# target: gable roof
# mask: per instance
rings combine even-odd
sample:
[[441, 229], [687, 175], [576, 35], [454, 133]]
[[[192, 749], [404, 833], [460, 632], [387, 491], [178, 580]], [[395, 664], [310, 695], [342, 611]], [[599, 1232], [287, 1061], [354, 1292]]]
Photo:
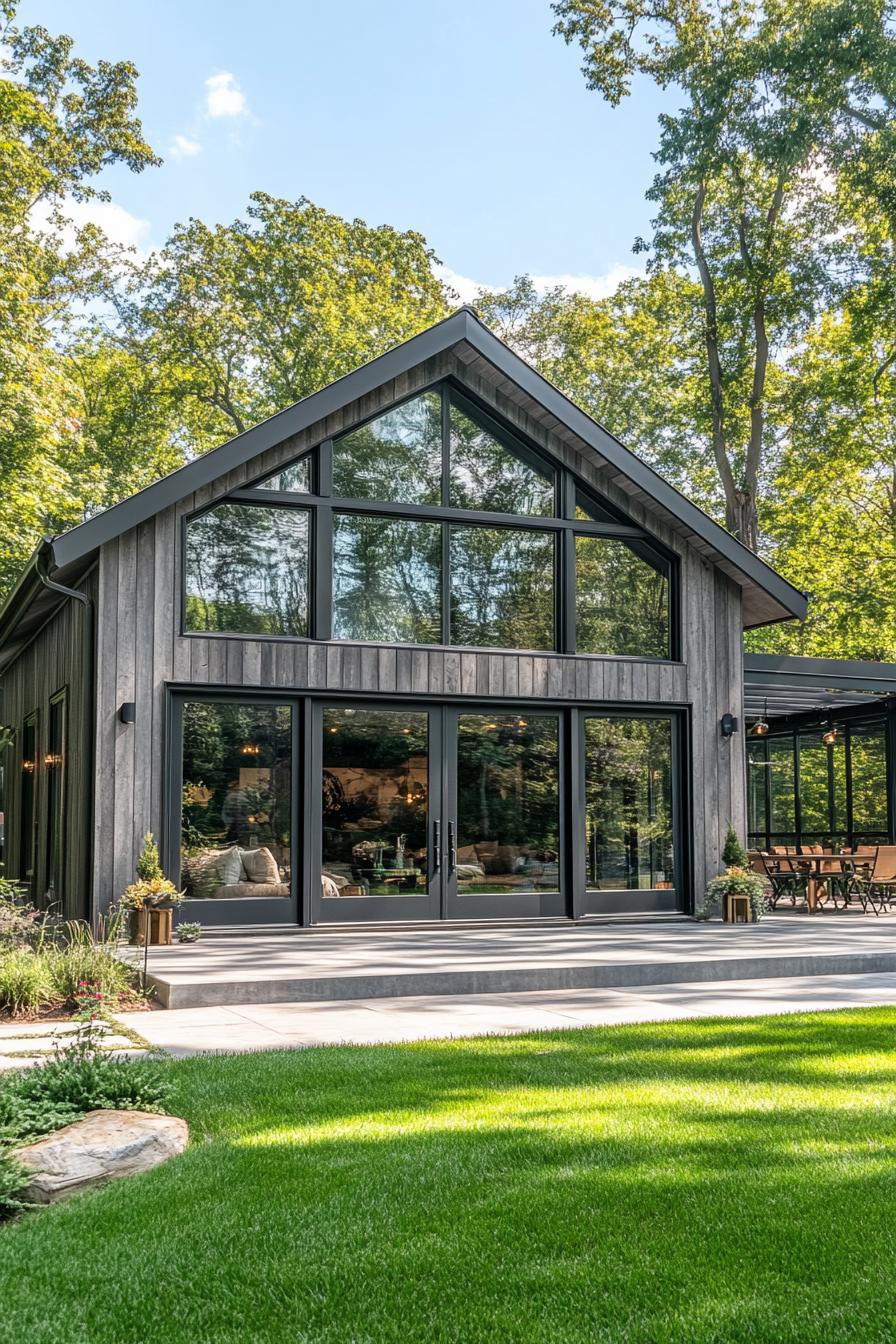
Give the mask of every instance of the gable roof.
[[423, 362], [455, 347], [465, 363], [484, 361], [501, 377], [538, 405], [547, 424], [561, 426], [673, 520], [684, 535], [695, 540], [708, 559], [724, 568], [748, 594], [751, 590], [759, 600], [753, 603], [753, 620], [745, 602], [745, 617], [749, 625], [806, 616], [807, 598], [628, 449], [492, 333], [471, 307], [464, 306], [437, 324], [219, 446], [130, 497], [48, 542], [54, 568], [67, 571], [94, 554], [98, 548], [236, 467], [293, 436]]

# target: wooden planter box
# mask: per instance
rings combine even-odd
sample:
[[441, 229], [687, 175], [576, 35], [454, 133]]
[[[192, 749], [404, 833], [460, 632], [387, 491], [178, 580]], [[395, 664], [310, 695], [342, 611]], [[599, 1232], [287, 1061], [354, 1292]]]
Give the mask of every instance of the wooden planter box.
[[131, 912], [130, 923], [130, 944], [145, 946], [148, 925], [149, 945], [172, 945], [173, 911], [170, 907], [144, 909]]
[[723, 914], [725, 922], [742, 923], [748, 923], [753, 922], [753, 912], [749, 896], [742, 894], [725, 893]]

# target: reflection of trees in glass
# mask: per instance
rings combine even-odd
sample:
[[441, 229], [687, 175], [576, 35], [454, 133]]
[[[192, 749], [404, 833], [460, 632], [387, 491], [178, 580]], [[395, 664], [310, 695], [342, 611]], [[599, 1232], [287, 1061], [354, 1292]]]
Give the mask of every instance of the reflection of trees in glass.
[[[426, 713], [328, 708], [323, 713], [323, 868], [347, 872], [373, 868], [373, 854], [380, 850], [385, 866], [395, 864], [397, 837], [406, 836], [406, 866], [426, 869], [428, 797], [428, 717]], [[370, 891], [382, 890], [399, 895], [398, 889], [364, 872]], [[359, 844], [368, 851], [366, 858], [355, 852]], [[402, 890], [414, 887], [410, 882]]]
[[433, 505], [441, 503], [442, 460], [441, 393], [434, 391], [421, 394], [333, 441], [333, 489], [336, 496]]
[[770, 809], [769, 830], [780, 836], [790, 836], [795, 830], [795, 786], [794, 741], [792, 737], [768, 739], [769, 769]]
[[308, 455], [294, 462], [283, 467], [270, 476], [257, 483], [257, 488], [288, 492], [308, 493], [311, 489], [311, 456]]
[[554, 474], [546, 468], [538, 470], [516, 454], [452, 403], [450, 409], [450, 503], [452, 507], [524, 515], [554, 516]]
[[667, 720], [588, 718], [585, 725], [586, 869], [588, 887], [600, 889], [651, 888], [659, 882], [672, 883], [673, 876], [672, 785], [671, 723]]
[[185, 856], [207, 848], [224, 847], [235, 843], [243, 847], [276, 846], [275, 855], [280, 861], [289, 842], [291, 827], [291, 711], [289, 706], [259, 706], [193, 701], [183, 704], [183, 791], [182, 852]]
[[190, 631], [223, 631], [251, 634], [279, 634], [305, 636], [308, 632], [308, 514], [305, 510], [225, 503], [189, 521], [187, 528], [185, 589], [186, 593], [185, 624]]
[[441, 524], [335, 513], [334, 522], [333, 638], [428, 643], [441, 642]]
[[851, 729], [850, 736], [853, 824], [856, 835], [863, 832], [886, 834], [888, 829], [887, 801], [886, 735], [883, 724]]
[[450, 530], [451, 582], [451, 642], [456, 644], [548, 650], [554, 647], [554, 536], [533, 530], [452, 526]]
[[576, 646], [579, 651], [606, 654], [663, 657], [669, 657], [668, 581], [667, 577], [622, 541], [604, 537], [576, 536]]
[[747, 740], [747, 779], [748, 831], [751, 841], [764, 849], [767, 826], [766, 803], [766, 784], [768, 776], [768, 739], [757, 739]]
[[[461, 715], [458, 722], [457, 765], [458, 849], [460, 862], [471, 861], [485, 867], [486, 881], [490, 875], [518, 874], [521, 886], [531, 877], [541, 889], [558, 884], [559, 824], [558, 723], [556, 715]], [[475, 858], [462, 852], [470, 846], [480, 846]]]
[[825, 837], [830, 833], [828, 769], [829, 748], [820, 741], [821, 728], [812, 734], [800, 735], [800, 753], [799, 758], [800, 780], [799, 788], [801, 824], [801, 835]]

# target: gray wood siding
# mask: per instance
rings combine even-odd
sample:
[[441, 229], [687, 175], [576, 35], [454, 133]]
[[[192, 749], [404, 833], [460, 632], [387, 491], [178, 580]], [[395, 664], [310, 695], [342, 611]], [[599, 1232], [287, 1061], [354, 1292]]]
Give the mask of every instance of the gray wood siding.
[[[47, 898], [47, 767], [45, 763], [51, 697], [66, 689], [66, 737], [63, 772], [63, 871], [61, 888], [54, 893], [65, 917], [83, 917], [89, 912], [88, 867], [92, 819], [90, 815], [90, 777], [93, 769], [91, 723], [85, 721], [83, 670], [84, 615], [82, 605], [70, 599], [62, 604], [1, 676], [2, 702], [1, 722], [15, 729], [15, 739], [6, 754], [6, 875], [18, 879], [24, 872], [20, 825], [22, 731], [25, 718], [37, 710], [38, 726], [35, 779], [38, 844], [33, 899], [43, 905]], [[78, 587], [93, 599], [97, 590], [97, 570], [92, 571]]]
[[[102, 548], [99, 579], [97, 761], [98, 788], [95, 815], [95, 896], [105, 906], [131, 879], [141, 836], [148, 829], [160, 835], [165, 787], [165, 687], [171, 683], [213, 687], [280, 688], [291, 691], [499, 698], [555, 698], [579, 704], [692, 707], [691, 777], [694, 887], [698, 893], [717, 868], [721, 842], [729, 817], [742, 827], [745, 807], [742, 734], [724, 743], [718, 730], [721, 714], [729, 710], [742, 718], [741, 589], [672, 530], [663, 526], [597, 464], [589, 460], [449, 353], [429, 362], [224, 477]], [[271, 471], [331, 435], [446, 374], [453, 374], [499, 413], [628, 512], [681, 559], [681, 663], [561, 655], [181, 635], [180, 562], [182, 517]], [[116, 713], [125, 699], [137, 703], [137, 724], [121, 725]]]

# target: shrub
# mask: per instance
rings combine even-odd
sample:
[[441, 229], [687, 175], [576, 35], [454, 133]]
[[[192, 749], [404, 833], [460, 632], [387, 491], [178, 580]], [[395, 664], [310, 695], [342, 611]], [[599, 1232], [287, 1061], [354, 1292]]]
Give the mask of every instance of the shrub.
[[198, 941], [201, 936], [202, 928], [201, 923], [185, 921], [178, 924], [174, 930], [174, 936], [179, 943], [192, 943]]
[[733, 823], [729, 821], [722, 856], [723, 861], [727, 869], [735, 867], [745, 869], [748, 865], [748, 854], [740, 842]]
[[97, 1109], [131, 1109], [161, 1112], [170, 1088], [157, 1064], [150, 1060], [122, 1058], [104, 1054], [82, 1057], [61, 1053], [54, 1058], [18, 1073], [10, 1085], [20, 1099], [69, 1107], [81, 1112]]
[[22, 1197], [25, 1189], [31, 1178], [30, 1174], [21, 1163], [7, 1153], [0, 1151], [0, 1220], [7, 1219], [27, 1206]]
[[6, 1147], [33, 1142], [78, 1119], [81, 1112], [73, 1106], [44, 1099], [34, 1099], [22, 1097], [15, 1088], [7, 1083], [0, 1088], [0, 1153]]
[[19, 947], [0, 952], [0, 1008], [5, 1008], [15, 1015], [27, 1012], [36, 1012], [52, 1001], [56, 993], [48, 955], [26, 947]]
[[55, 995], [70, 1004], [77, 1002], [79, 985], [84, 982], [92, 982], [108, 1000], [135, 993], [135, 974], [131, 967], [121, 960], [111, 948], [88, 940], [78, 938], [66, 946], [53, 949], [45, 955]]

